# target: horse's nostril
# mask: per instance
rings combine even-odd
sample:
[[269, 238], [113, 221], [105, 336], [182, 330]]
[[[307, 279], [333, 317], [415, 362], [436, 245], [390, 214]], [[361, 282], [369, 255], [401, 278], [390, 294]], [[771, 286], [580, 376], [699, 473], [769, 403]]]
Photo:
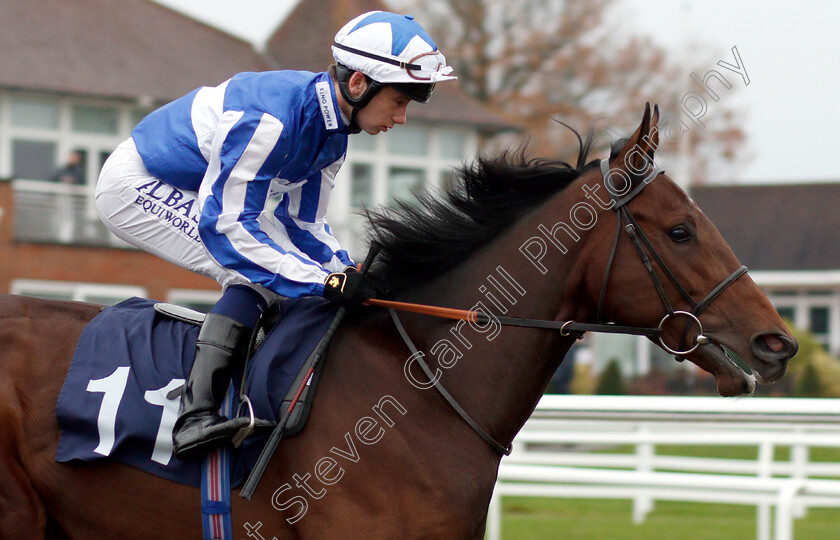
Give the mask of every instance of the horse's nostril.
[[785, 346], [784, 342], [775, 336], [770, 334], [762, 336], [766, 346], [771, 350], [775, 352], [780, 352]]
[[798, 350], [798, 344], [796, 340], [781, 334], [764, 334], [756, 336], [752, 341], [751, 347], [756, 357], [761, 360], [771, 362], [788, 360], [795, 355]]

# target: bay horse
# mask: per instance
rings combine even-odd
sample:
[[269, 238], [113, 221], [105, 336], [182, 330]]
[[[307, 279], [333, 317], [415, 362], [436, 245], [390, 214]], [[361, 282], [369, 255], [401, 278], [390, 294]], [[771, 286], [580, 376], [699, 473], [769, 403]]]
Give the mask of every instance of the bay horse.
[[[658, 111], [647, 108], [635, 134], [614, 147], [607, 162], [585, 161], [593, 139], [591, 129], [575, 166], [548, 160], [528, 160], [521, 154], [479, 160], [462, 171], [460, 185], [443, 200], [426, 197], [419, 204], [371, 216], [373, 237], [383, 250], [370, 275], [400, 300], [456, 308], [479, 307], [505, 316], [657, 328], [666, 314], [694, 314], [661, 326], [662, 344], [715, 376], [721, 396], [751, 394], [757, 381], [770, 383], [782, 377], [798, 346], [771, 304], [749, 276], [737, 271], [741, 264], [711, 222], [677, 185], [660, 171], [648, 174], [656, 148]], [[307, 426], [300, 435], [282, 442], [250, 501], [233, 496], [233, 533], [240, 538], [482, 538], [501, 453], [476, 434], [431, 386], [385, 309], [364, 307], [346, 318], [332, 343]], [[114, 462], [54, 462], [59, 436], [54, 407], [81, 331], [101, 307], [3, 295], [0, 308], [0, 537], [10, 540], [40, 538], [198, 538], [202, 532], [199, 491]], [[400, 317], [408, 336], [430, 364], [432, 372], [490, 438], [506, 448], [528, 418], [578, 332], [500, 326], [486, 316], [480, 324], [409, 314]], [[749, 375], [729, 359], [724, 345], [751, 366]]]

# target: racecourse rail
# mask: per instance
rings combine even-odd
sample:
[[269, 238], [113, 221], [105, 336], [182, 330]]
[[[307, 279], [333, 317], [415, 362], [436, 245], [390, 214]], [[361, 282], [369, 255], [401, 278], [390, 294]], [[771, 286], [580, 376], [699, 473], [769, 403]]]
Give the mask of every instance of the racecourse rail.
[[[832, 399], [544, 395], [531, 418], [516, 437], [512, 454], [502, 460], [488, 516], [488, 540], [501, 539], [501, 498], [517, 496], [572, 498], [632, 499], [634, 522], [641, 523], [659, 500], [687, 501], [747, 505], [757, 507], [757, 540], [792, 540], [794, 518], [805, 517], [808, 507], [840, 507], [840, 463], [811, 461], [810, 448], [840, 448], [840, 400]], [[658, 446], [740, 446], [756, 449], [756, 459], [733, 459], [664, 455], [656, 452]], [[778, 459], [777, 449], [790, 448], [789, 459]]]

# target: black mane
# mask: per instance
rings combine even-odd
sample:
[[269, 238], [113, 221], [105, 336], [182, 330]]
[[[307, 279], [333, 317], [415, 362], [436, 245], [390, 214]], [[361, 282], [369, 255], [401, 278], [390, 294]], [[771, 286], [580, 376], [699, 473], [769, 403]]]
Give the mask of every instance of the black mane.
[[428, 193], [419, 195], [412, 201], [398, 200], [394, 208], [368, 212], [371, 243], [382, 248], [371, 271], [371, 278], [393, 293], [424, 282], [454, 267], [512, 225], [526, 213], [569, 185], [596, 162], [586, 163], [587, 155], [594, 141], [594, 130], [590, 129], [585, 141], [573, 130], [581, 143], [576, 167], [557, 160], [526, 158], [523, 150], [507, 152], [496, 158], [478, 157], [473, 164], [461, 166], [454, 186], [438, 196]]

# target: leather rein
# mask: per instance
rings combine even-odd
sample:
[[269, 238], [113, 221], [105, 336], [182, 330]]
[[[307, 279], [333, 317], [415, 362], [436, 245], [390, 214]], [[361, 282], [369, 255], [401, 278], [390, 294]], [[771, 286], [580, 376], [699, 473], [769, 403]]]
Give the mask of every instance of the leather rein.
[[[608, 333], [645, 336], [657, 340], [662, 348], [676, 357], [679, 361], [702, 345], [711, 342], [704, 334], [699, 317], [709, 304], [738, 279], [749, 271], [742, 265], [719, 283], [699, 302], [695, 301], [664, 261], [639, 225], [627, 205], [636, 196], [662, 171], [654, 164], [649, 173], [629, 194], [621, 196], [608, 189], [618, 219], [614, 241], [602, 283], [598, 307], [598, 323], [583, 323], [571, 320], [561, 321], [499, 316], [480, 312], [375, 299], [367, 300], [367, 304], [387, 308], [399, 334], [434, 387], [466, 423], [495, 450], [507, 456], [512, 450], [512, 444], [504, 445], [498, 442], [476, 423], [435, 377], [431, 369], [408, 335], [395, 310], [409, 311], [440, 317], [469, 321], [479, 324], [487, 324], [495, 319], [500, 325], [556, 330], [563, 336], [579, 339], [587, 332]], [[666, 312], [656, 328], [617, 325], [604, 322], [604, 310], [609, 279], [623, 228], [637, 252], [665, 308]], [[677, 349], [670, 348], [663, 340], [663, 326], [670, 318], [683, 317], [688, 319]], [[693, 311], [674, 310], [653, 264], [657, 265], [662, 273], [691, 307]], [[601, 175], [605, 183], [610, 171], [608, 160], [600, 160]], [[699, 330], [690, 346], [686, 342], [691, 325], [696, 324]]]

